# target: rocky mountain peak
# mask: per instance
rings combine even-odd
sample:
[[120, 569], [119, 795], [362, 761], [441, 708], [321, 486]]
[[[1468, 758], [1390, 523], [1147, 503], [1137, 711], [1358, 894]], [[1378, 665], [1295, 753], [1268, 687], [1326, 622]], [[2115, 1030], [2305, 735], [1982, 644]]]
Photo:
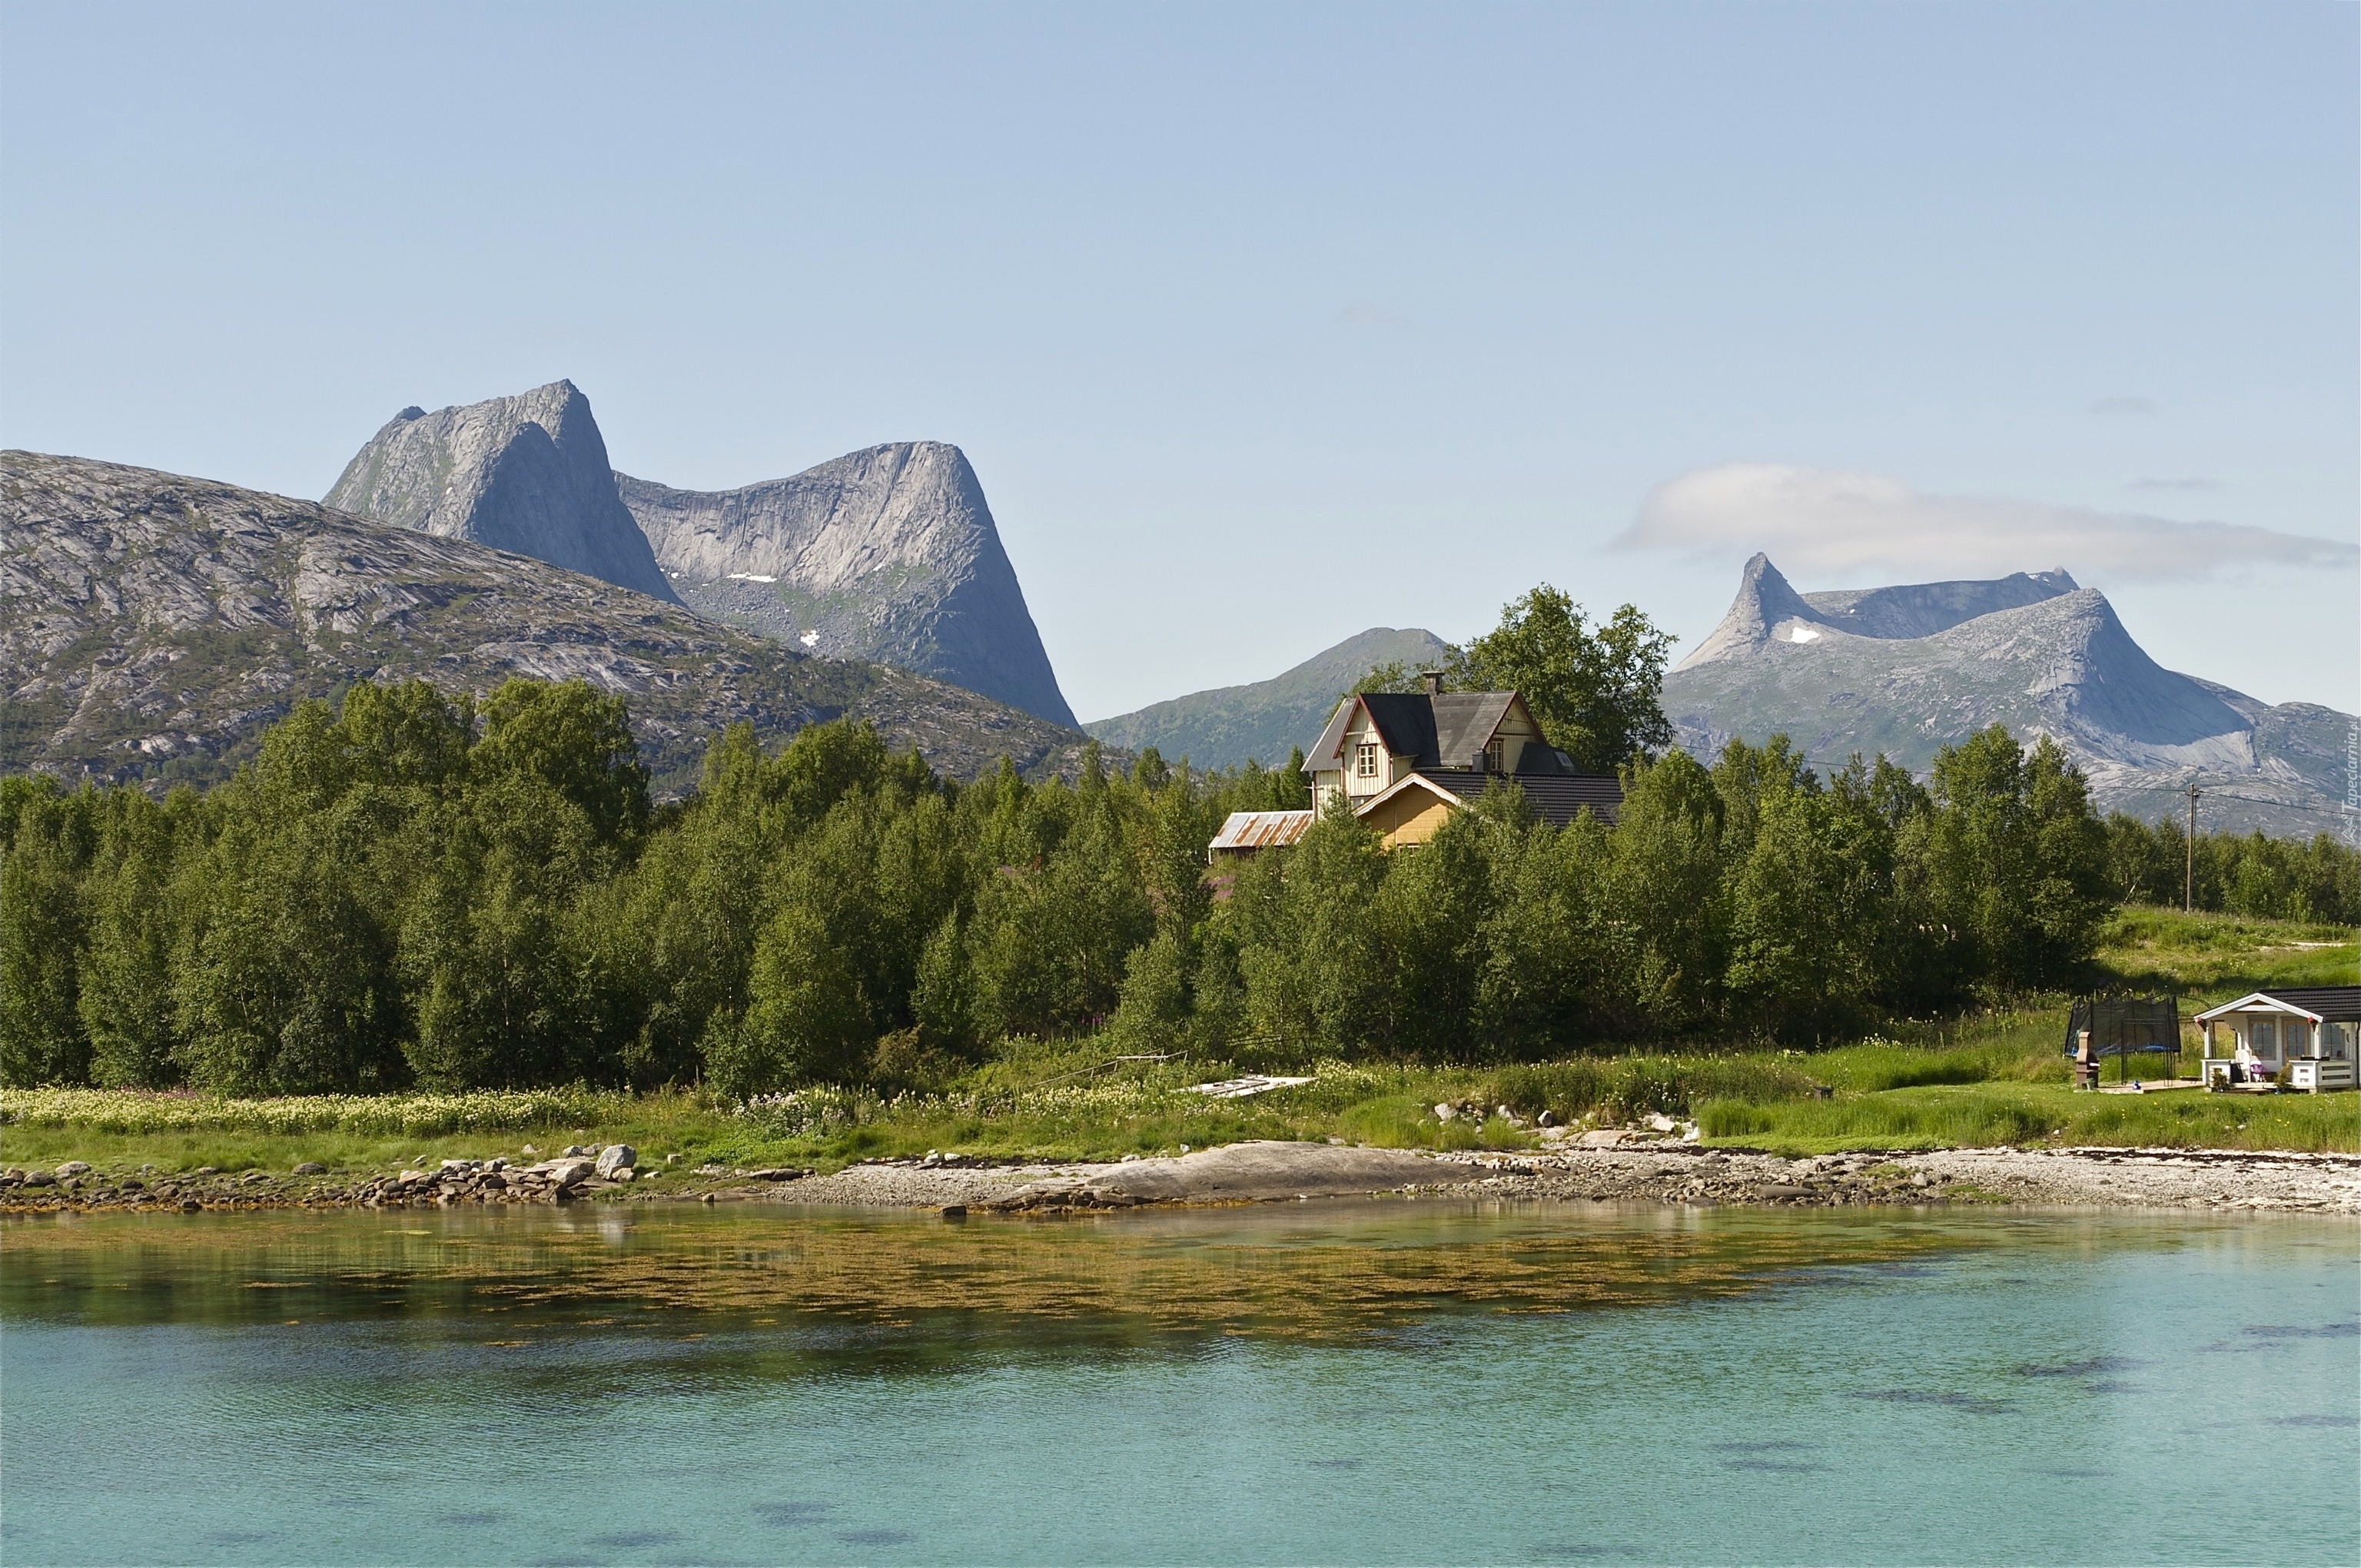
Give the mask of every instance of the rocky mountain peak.
[[559, 380], [523, 393], [428, 412], [414, 405], [402, 410], [357, 453], [323, 503], [378, 521], [522, 554], [663, 599], [677, 601], [640, 531], [618, 496], [604, 443], [587, 398], [568, 380]]
[[1759, 551], [1745, 563], [1738, 593], [1721, 622], [1702, 644], [1676, 667], [1683, 669], [1752, 653], [1767, 642], [1784, 621], [1817, 622], [1820, 619], [1764, 554]]
[[2344, 765], [2334, 740], [2343, 717], [2290, 704], [2279, 708], [2159, 666], [2132, 637], [2103, 594], [2080, 587], [2062, 569], [1986, 579], [1797, 594], [1762, 554], [1750, 560], [1733, 605], [1711, 637], [1666, 677], [1662, 701], [1685, 749], [1708, 759], [1733, 736], [1756, 743], [1784, 732], [1820, 768], [1838, 768], [1855, 751], [1924, 772], [1938, 749], [1998, 722], [2024, 740], [2050, 736], [2085, 769], [2099, 804], [2151, 815], [2193, 780], [2219, 795], [2217, 822], [2283, 832], [2344, 829]]
[[1720, 624], [1677, 668], [1684, 671], [1719, 661], [1752, 656], [1771, 641], [1812, 643], [1829, 632], [1881, 640], [1914, 639], [1935, 635], [1983, 615], [2037, 603], [2076, 592], [2079, 587], [2064, 569], [1985, 580], [1965, 580], [1798, 594], [1764, 554], [1757, 553], [1746, 564], [1738, 593]]
[[1904, 639], [1933, 635], [1982, 615], [2045, 601], [2078, 591], [2080, 587], [2063, 568], [2037, 574], [2017, 573], [2001, 579], [1953, 581], [1863, 589], [1820, 591], [1801, 596], [1823, 624], [1858, 635], [1883, 639]]
[[0, 769], [151, 784], [217, 782], [255, 753], [262, 729], [304, 697], [331, 698], [357, 681], [423, 678], [450, 693], [486, 693], [511, 675], [586, 682], [629, 698], [632, 726], [661, 795], [694, 786], [708, 741], [731, 723], [745, 721], [772, 747], [807, 723], [851, 714], [873, 720], [895, 751], [915, 746], [945, 773], [976, 777], [1009, 755], [1028, 776], [1080, 774], [1085, 738], [974, 694], [896, 669], [814, 658], [600, 580], [513, 552], [369, 521], [317, 504], [207, 480], [76, 457], [0, 452], [0, 685], [9, 722], [0, 725]]
[[681, 599], [701, 612], [772, 635], [820, 654], [873, 660], [948, 680], [1061, 725], [1073, 722], [972, 466], [958, 446], [938, 442], [899, 442], [865, 448], [784, 478], [714, 492], [679, 489], [618, 473], [613, 482]]

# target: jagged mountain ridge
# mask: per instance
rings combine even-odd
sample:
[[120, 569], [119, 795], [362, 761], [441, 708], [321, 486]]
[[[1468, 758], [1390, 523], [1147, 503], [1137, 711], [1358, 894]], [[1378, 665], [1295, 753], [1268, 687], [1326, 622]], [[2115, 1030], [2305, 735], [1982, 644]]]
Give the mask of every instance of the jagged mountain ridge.
[[0, 463], [0, 769], [124, 780], [214, 782], [252, 753], [261, 729], [303, 696], [330, 697], [357, 680], [424, 678], [449, 691], [486, 691], [511, 674], [584, 680], [626, 696], [642, 749], [662, 793], [677, 795], [694, 782], [708, 738], [741, 718], [774, 745], [803, 725], [848, 712], [871, 718], [896, 749], [915, 746], [945, 773], [974, 777], [1008, 755], [1031, 776], [1077, 772], [1085, 738], [965, 690], [884, 666], [809, 656], [587, 576], [478, 543], [380, 524], [317, 504], [211, 481], [85, 459], [7, 451]]
[[972, 467], [957, 446], [937, 442], [904, 442], [868, 447], [783, 478], [718, 492], [685, 491], [617, 472], [616, 488], [681, 598], [701, 612], [829, 655], [875, 660], [950, 680], [1064, 726], [1074, 723]]
[[1708, 758], [1734, 735], [1756, 742], [1783, 730], [1824, 767], [1859, 751], [1925, 771], [1939, 748], [1997, 721], [2023, 738], [2047, 733], [2067, 748], [2090, 777], [2097, 802], [2152, 817], [2193, 780], [2213, 797], [2200, 824], [2288, 833], [2353, 830], [2344, 802], [2345, 716], [2309, 705], [2273, 706], [2157, 665], [2124, 627], [2105, 598], [2059, 571], [1995, 580], [1798, 595], [1763, 555], [1749, 561], [1736, 600], [1713, 634], [1665, 678], [1663, 703], [1686, 750]]
[[1193, 764], [1216, 770], [1240, 765], [1251, 758], [1271, 767], [1284, 762], [1293, 748], [1310, 745], [1328, 718], [1339, 696], [1371, 669], [1398, 661], [1411, 669], [1439, 667], [1448, 651], [1443, 641], [1426, 630], [1378, 627], [1360, 632], [1269, 680], [1194, 693], [1083, 726], [1094, 738], [1136, 751], [1152, 745], [1170, 762], [1187, 757]]
[[561, 380], [519, 394], [429, 412], [407, 408], [379, 431], [353, 458], [322, 504], [377, 521], [524, 554], [664, 600], [675, 598], [639, 527], [617, 496], [604, 442], [587, 399], [570, 381]]

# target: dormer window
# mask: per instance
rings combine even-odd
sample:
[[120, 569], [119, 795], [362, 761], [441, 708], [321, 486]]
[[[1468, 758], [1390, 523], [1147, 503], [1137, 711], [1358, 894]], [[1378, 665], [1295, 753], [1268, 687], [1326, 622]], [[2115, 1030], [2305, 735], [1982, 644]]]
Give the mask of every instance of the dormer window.
[[1486, 771], [1490, 773], [1499, 773], [1504, 772], [1505, 742], [1502, 738], [1496, 736], [1488, 742], [1485, 754]]
[[1374, 742], [1359, 742], [1355, 747], [1355, 773], [1357, 778], [1373, 779], [1378, 775], [1378, 745]]

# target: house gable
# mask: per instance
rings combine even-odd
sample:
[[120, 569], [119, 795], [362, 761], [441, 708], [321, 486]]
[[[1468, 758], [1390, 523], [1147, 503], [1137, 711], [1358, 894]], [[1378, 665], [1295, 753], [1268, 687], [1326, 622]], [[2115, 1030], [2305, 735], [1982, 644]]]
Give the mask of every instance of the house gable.
[[[1419, 693], [1360, 693], [1341, 701], [1305, 762], [1319, 802], [1343, 794], [1361, 815], [1415, 777], [1426, 777], [1437, 808], [1447, 812], [1457, 803], [1482, 794], [1495, 775], [1512, 775], [1522, 787], [1536, 817], [1560, 826], [1587, 807], [1610, 822], [1621, 798], [1617, 780], [1579, 774], [1565, 754], [1549, 746], [1527, 703], [1515, 692], [1443, 693], [1432, 690]], [[1389, 806], [1388, 819], [1409, 807]]]

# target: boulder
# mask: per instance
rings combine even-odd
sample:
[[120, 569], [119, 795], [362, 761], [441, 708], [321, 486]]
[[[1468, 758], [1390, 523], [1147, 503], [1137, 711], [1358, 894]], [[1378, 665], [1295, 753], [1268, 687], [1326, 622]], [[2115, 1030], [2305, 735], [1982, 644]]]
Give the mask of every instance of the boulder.
[[576, 1157], [551, 1162], [547, 1174], [554, 1186], [560, 1190], [568, 1189], [590, 1179], [596, 1172], [595, 1163], [589, 1159]]
[[298, 1176], [314, 1176], [326, 1174], [326, 1168], [323, 1163], [315, 1161], [304, 1161], [297, 1164], [292, 1168], [292, 1173]]
[[88, 1163], [76, 1160], [70, 1160], [55, 1168], [55, 1174], [60, 1179], [82, 1175], [92, 1168]]
[[596, 1157], [594, 1168], [598, 1177], [612, 1179], [620, 1172], [628, 1171], [636, 1164], [636, 1150], [627, 1144], [615, 1144], [603, 1147]]
[[1329, 1196], [1356, 1196], [1411, 1186], [1477, 1181], [1483, 1173], [1469, 1165], [1435, 1160], [1403, 1151], [1256, 1140], [1177, 1157], [1153, 1157], [1104, 1169], [1089, 1181], [1040, 1181], [1019, 1190], [1019, 1196], [1037, 1195], [1040, 1203], [1087, 1201], [1102, 1206], [1119, 1207], [1138, 1203], [1259, 1201]]

